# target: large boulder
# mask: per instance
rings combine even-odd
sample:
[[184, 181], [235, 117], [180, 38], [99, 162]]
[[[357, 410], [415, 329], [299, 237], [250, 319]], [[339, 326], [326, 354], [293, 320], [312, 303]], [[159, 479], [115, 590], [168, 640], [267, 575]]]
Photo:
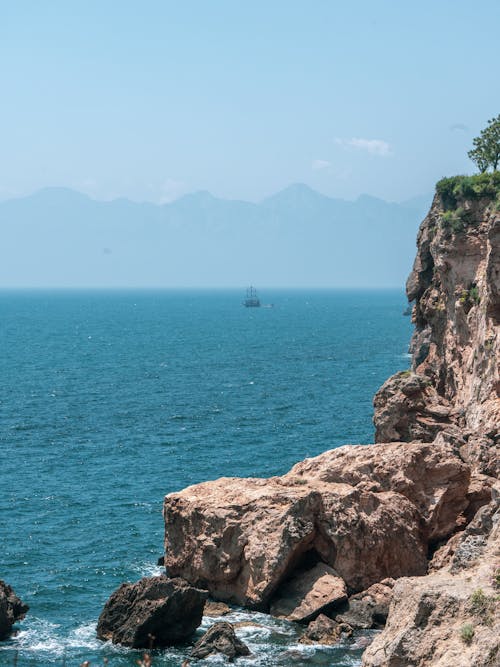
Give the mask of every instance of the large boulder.
[[143, 578], [135, 583], [123, 583], [109, 598], [98, 620], [97, 635], [100, 639], [134, 648], [152, 648], [173, 645], [189, 639], [201, 623], [205, 602], [209, 593], [191, 586], [185, 581], [179, 578], [170, 579], [165, 576]]
[[361, 591], [386, 578], [425, 574], [429, 542], [447, 537], [455, 530], [457, 520], [466, 506], [470, 472], [450, 443], [440, 441], [435, 443], [394, 443], [371, 446], [345, 446], [299, 463], [286, 476], [267, 479], [247, 479], [225, 478], [192, 486], [180, 492], [167, 495], [164, 504], [165, 534], [165, 564], [172, 575], [185, 577], [191, 584], [207, 589], [217, 599], [266, 610], [276, 590], [311, 558], [329, 565], [345, 581], [350, 593]]
[[0, 580], [0, 640], [6, 639], [11, 633], [14, 623], [23, 619], [29, 609], [28, 605], [24, 604], [17, 596], [11, 587], [2, 580]]
[[250, 655], [250, 650], [242, 641], [238, 639], [235, 633], [234, 628], [230, 623], [224, 622], [219, 622], [210, 627], [200, 640], [197, 641], [190, 653], [190, 657], [198, 659], [203, 659], [213, 654], [220, 653], [232, 660], [236, 657]]
[[395, 492], [405, 497], [418, 509], [425, 532], [426, 540], [434, 542], [450, 535], [456, 528], [457, 517], [467, 508], [470, 477], [470, 469], [462, 460], [458, 447], [440, 435], [433, 443], [396, 443], [367, 446], [350, 446], [337, 449], [299, 463], [290, 471], [289, 476], [297, 475], [311, 483], [315, 481], [332, 484], [341, 482], [378, 493], [383, 492]]
[[282, 585], [273, 599], [270, 608], [270, 613], [274, 616], [285, 618], [290, 621], [307, 622], [313, 619], [321, 613], [331, 610], [347, 599], [347, 589], [345, 583], [332, 568], [322, 563], [318, 563], [310, 569], [298, 572], [289, 580]]

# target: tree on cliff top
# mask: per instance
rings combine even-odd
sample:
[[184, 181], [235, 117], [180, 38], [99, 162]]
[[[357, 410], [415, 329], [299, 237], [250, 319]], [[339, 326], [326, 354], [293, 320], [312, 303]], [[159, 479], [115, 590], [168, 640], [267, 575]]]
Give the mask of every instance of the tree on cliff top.
[[489, 120], [486, 128], [482, 130], [479, 137], [474, 138], [473, 142], [474, 148], [468, 152], [468, 156], [477, 166], [480, 172], [484, 173], [491, 167], [493, 171], [497, 170], [500, 159], [500, 114], [495, 118]]

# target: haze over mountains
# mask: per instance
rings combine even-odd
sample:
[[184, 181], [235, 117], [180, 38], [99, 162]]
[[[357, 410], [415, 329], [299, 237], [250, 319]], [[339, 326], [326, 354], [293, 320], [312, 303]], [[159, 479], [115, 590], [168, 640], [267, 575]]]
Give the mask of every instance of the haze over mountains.
[[259, 203], [218, 199], [206, 191], [189, 194], [169, 204], [136, 203], [125, 199], [103, 202], [66, 188], [47, 188], [27, 197], [0, 202], [0, 287], [243, 287], [247, 285], [286, 287], [402, 287], [409, 272], [415, 251], [416, 230], [430, 203], [430, 197], [421, 197], [402, 203], [390, 203], [364, 195], [353, 201], [334, 199], [323, 195], [302, 184], [295, 184]]

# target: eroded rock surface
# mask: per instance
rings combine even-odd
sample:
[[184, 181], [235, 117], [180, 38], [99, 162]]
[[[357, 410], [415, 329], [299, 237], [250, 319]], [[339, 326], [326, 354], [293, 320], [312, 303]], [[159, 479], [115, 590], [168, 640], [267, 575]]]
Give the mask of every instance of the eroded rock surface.
[[345, 623], [335, 621], [321, 613], [316, 619], [310, 622], [306, 630], [300, 638], [298, 643], [309, 644], [315, 644], [332, 645], [337, 643], [343, 634], [348, 637], [352, 635], [352, 627]]
[[189, 639], [201, 623], [207, 592], [190, 586], [187, 582], [179, 578], [170, 579], [165, 576], [146, 577], [135, 583], [123, 583], [109, 598], [98, 620], [97, 634], [100, 639], [134, 648], [150, 648], [169, 646]]
[[347, 599], [347, 589], [345, 583], [333, 569], [323, 563], [319, 563], [311, 568], [299, 571], [279, 588], [271, 604], [270, 613], [275, 616], [298, 622], [307, 622], [313, 619], [321, 613], [334, 608]]
[[392, 579], [386, 579], [379, 583], [373, 585], [363, 592], [354, 595], [349, 598], [346, 608], [334, 617], [337, 622], [343, 622], [355, 629], [362, 629], [381, 628], [385, 626], [393, 593], [393, 588], [395, 581]]
[[203, 659], [213, 654], [219, 653], [226, 656], [231, 660], [239, 656], [243, 656], [250, 655], [250, 650], [236, 635], [233, 627], [230, 623], [224, 622], [219, 622], [210, 627], [200, 640], [197, 641], [190, 653], [190, 657], [199, 659]]
[[[417, 667], [489, 667], [500, 664], [500, 599], [495, 577], [500, 571], [500, 514], [498, 497], [483, 511], [473, 530], [457, 539], [458, 545], [466, 546], [466, 558], [460, 558], [460, 568], [456, 567], [456, 561], [428, 576], [417, 578], [403, 578], [396, 582], [386, 627], [364, 654], [363, 667], [401, 667], [408, 664]], [[471, 544], [470, 539], [475, 533], [483, 539], [477, 544]], [[455, 557], [460, 551], [460, 547], [455, 545]]]
[[214, 617], [218, 617], [226, 615], [230, 613], [231, 609], [228, 605], [224, 603], [211, 600], [207, 600], [204, 607], [203, 616]]
[[165, 562], [170, 574], [181, 576], [193, 584], [208, 589], [215, 598], [253, 607], [266, 609], [278, 586], [301, 566], [303, 559], [313, 554], [316, 559], [332, 567], [345, 582], [350, 592], [361, 591], [384, 578], [426, 573], [428, 540], [446, 537], [453, 531], [458, 518], [467, 504], [466, 495], [470, 478], [469, 470], [449, 443], [442, 442], [432, 446], [422, 443], [342, 447], [298, 464], [286, 475], [265, 480], [226, 478], [193, 486], [165, 497]]
[[398, 373], [385, 383], [374, 399], [375, 409], [376, 440], [380, 442], [417, 440], [432, 441], [437, 434], [449, 425], [456, 428], [457, 437], [464, 440], [463, 456], [477, 470], [495, 477], [499, 475], [500, 375], [499, 368], [500, 348], [500, 212], [496, 209], [494, 196], [456, 202], [467, 212], [468, 225], [456, 234], [443, 223], [444, 207], [441, 198], [437, 193], [428, 215], [420, 227], [417, 243], [417, 257], [406, 287], [409, 300], [414, 301], [413, 316], [415, 327], [411, 348], [413, 355], [411, 373]]
[[11, 634], [13, 625], [24, 618], [29, 609], [28, 605], [24, 604], [15, 593], [11, 586], [0, 580], [0, 640], [4, 640]]

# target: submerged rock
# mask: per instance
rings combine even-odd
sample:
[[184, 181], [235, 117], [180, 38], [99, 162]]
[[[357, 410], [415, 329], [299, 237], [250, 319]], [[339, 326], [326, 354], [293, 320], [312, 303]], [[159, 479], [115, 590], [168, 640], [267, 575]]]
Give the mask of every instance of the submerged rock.
[[154, 648], [172, 645], [189, 639], [201, 623], [203, 610], [208, 593], [191, 586], [181, 578], [170, 579], [165, 576], [143, 578], [135, 583], [123, 583], [109, 598], [98, 620], [97, 635], [100, 639], [134, 648]]
[[203, 616], [213, 617], [217, 617], [226, 615], [230, 613], [231, 609], [228, 605], [224, 603], [211, 600], [207, 600], [204, 607]]
[[0, 640], [6, 639], [11, 633], [13, 625], [24, 618], [30, 607], [23, 603], [11, 587], [2, 580], [0, 580]]
[[226, 622], [219, 622], [210, 627], [200, 640], [197, 641], [190, 653], [190, 657], [200, 659], [205, 658], [214, 653], [220, 653], [226, 656], [231, 660], [236, 657], [250, 655], [250, 650], [242, 641], [238, 639], [231, 624]]
[[307, 622], [322, 612], [329, 610], [347, 599], [347, 589], [345, 583], [332, 568], [323, 563], [319, 563], [310, 569], [298, 572], [281, 586], [271, 603], [270, 612], [273, 616], [284, 618], [290, 621]]

